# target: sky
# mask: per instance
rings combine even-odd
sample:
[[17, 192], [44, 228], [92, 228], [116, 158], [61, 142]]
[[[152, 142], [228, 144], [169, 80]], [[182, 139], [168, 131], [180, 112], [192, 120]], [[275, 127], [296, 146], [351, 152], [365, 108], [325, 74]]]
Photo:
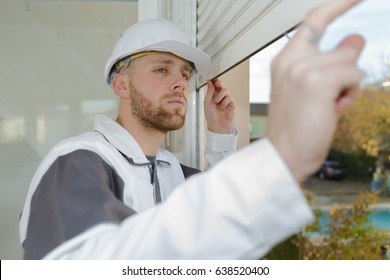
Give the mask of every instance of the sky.
[[[365, 38], [366, 44], [362, 54], [358, 62], [359, 67], [364, 71], [365, 75], [364, 82], [373, 82], [383, 78], [390, 65], [390, 0], [366, 0], [333, 22], [328, 28], [319, 44], [320, 50], [325, 51], [332, 49], [348, 34], [360, 34]], [[252, 57], [250, 61], [250, 99], [251, 103], [268, 103], [270, 98], [270, 64], [273, 58], [283, 47], [289, 40], [284, 37]]]

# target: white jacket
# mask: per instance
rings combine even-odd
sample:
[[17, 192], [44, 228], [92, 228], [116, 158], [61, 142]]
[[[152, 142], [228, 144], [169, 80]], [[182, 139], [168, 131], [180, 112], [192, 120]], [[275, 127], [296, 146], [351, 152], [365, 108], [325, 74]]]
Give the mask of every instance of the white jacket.
[[[313, 215], [299, 187], [269, 141], [262, 140], [227, 158], [208, 171], [192, 176], [186, 182], [179, 163], [172, 153], [161, 149], [157, 155], [157, 174], [163, 203], [155, 203], [155, 189], [152, 184], [146, 158], [141, 149], [129, 133], [113, 121], [101, 115], [96, 118], [95, 131], [84, 134], [61, 142], [52, 149], [40, 165], [31, 183], [20, 221], [20, 238], [25, 250], [25, 258], [66, 259], [245, 259], [258, 258], [265, 254], [276, 244], [299, 230], [313, 219]], [[213, 154], [211, 144], [208, 154]]]

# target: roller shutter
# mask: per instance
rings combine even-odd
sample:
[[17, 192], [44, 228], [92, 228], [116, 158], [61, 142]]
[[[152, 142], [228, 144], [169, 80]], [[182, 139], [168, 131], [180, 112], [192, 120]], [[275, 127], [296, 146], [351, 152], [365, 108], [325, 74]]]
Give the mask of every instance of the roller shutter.
[[210, 55], [212, 59], [212, 64], [208, 77], [199, 77], [198, 87], [202, 86], [208, 78], [213, 78], [218, 76], [266, 46], [281, 36], [300, 22], [309, 8], [324, 0], [197, 0], [197, 41], [198, 47]]

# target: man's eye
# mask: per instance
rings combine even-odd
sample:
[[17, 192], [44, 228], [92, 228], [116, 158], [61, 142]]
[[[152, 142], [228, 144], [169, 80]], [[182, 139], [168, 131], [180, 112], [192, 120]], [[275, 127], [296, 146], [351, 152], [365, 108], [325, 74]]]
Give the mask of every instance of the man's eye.
[[163, 68], [160, 68], [156, 70], [157, 72], [162, 73], [167, 73], [168, 72], [167, 69]]
[[189, 80], [190, 79], [190, 75], [186, 73], [183, 73], [182, 75], [185, 80]]

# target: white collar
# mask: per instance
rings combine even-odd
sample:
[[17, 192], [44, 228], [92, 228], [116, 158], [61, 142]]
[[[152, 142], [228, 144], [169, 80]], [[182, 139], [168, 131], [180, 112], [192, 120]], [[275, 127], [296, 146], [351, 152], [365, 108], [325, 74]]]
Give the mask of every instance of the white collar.
[[[127, 157], [131, 159], [136, 163], [144, 163], [149, 162], [138, 143], [129, 132], [115, 121], [102, 114], [95, 115], [95, 131], [99, 132], [105, 137], [107, 141], [123, 154]], [[163, 150], [159, 149], [156, 156], [156, 160], [161, 161], [170, 162], [170, 158], [168, 154]]]

